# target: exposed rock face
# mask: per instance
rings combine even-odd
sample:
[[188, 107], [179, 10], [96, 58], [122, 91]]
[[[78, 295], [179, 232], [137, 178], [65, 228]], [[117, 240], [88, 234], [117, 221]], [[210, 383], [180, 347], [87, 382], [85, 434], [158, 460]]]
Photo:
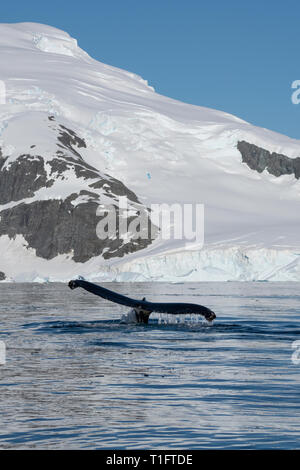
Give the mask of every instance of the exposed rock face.
[[300, 157], [292, 159], [284, 155], [275, 153], [276, 152], [271, 153], [268, 151], [253, 144], [243, 141], [239, 141], [237, 147], [242, 156], [242, 161], [248, 165], [251, 169], [260, 173], [266, 170], [271, 174], [277, 177], [289, 174], [294, 174], [296, 179], [300, 179]]
[[6, 279], [6, 276], [4, 272], [0, 271], [0, 281], [2, 281]]
[[[140, 203], [136, 195], [120, 181], [106, 174], [102, 174], [84, 161], [78, 150], [86, 146], [85, 142], [71, 130], [59, 124], [57, 139], [58, 149], [52, 159], [45, 161], [42, 155], [24, 154], [6, 165], [7, 158], [1, 154], [0, 165], [0, 235], [7, 235], [12, 239], [18, 234], [22, 234], [29, 247], [34, 248], [38, 257], [50, 259], [60, 254], [68, 254], [75, 262], [84, 262], [95, 256], [102, 254], [103, 258], [119, 257], [146, 247], [152, 242], [150, 235], [157, 232], [150, 222], [149, 210]], [[105, 215], [96, 215], [99, 204], [113, 208], [119, 218], [118, 196], [126, 196], [131, 209], [134, 207], [136, 213], [143, 213], [148, 221], [149, 238], [145, 239], [131, 237], [125, 241], [118, 236], [118, 227], [115, 236], [101, 240], [96, 235], [97, 224]], [[69, 195], [62, 197], [55, 193], [55, 185], [58, 181], [71, 188]], [[78, 191], [74, 193], [74, 182], [78, 181]], [[80, 185], [84, 184], [86, 189], [80, 189]], [[53, 121], [52, 115], [48, 120]], [[128, 222], [132, 221], [132, 215]]]
[[35, 192], [42, 187], [49, 187], [53, 184], [53, 180], [48, 180], [46, 170], [45, 172], [43, 157], [26, 154], [20, 156], [8, 167], [3, 166], [6, 160], [4, 157], [0, 161], [0, 204], [5, 204], [11, 201], [17, 201], [34, 196]]
[[[29, 204], [23, 203], [1, 212], [0, 235], [6, 234], [11, 238], [21, 233], [32, 248], [36, 249], [37, 256], [47, 259], [51, 259], [59, 254], [70, 253], [75, 262], [84, 262], [95, 256], [102, 254], [104, 258], [119, 257], [147, 246], [151, 240], [139, 240], [124, 244], [120, 238], [103, 240], [98, 239], [96, 233], [96, 226], [100, 219], [95, 214], [100, 201], [95, 193], [88, 193], [91, 199], [87, 202], [75, 206], [71, 203], [78, 198], [78, 194], [74, 193], [65, 200], [51, 199], [53, 200], [36, 201]], [[80, 191], [79, 196], [84, 195]]]

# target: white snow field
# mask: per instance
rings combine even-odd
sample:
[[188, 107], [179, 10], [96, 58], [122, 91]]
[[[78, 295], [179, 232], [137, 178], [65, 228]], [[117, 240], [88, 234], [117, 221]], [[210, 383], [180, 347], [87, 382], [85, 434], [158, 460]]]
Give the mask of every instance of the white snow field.
[[[43, 156], [46, 165], [48, 158], [52, 158], [55, 145], [51, 128], [47, 125], [50, 114], [85, 140], [87, 147], [79, 150], [85, 161], [100, 171], [120, 180], [130, 189], [135, 192], [142, 203], [148, 206], [153, 203], [200, 203], [205, 205], [205, 239], [203, 248], [184, 240], [180, 241], [157, 240], [145, 249], [123, 257], [104, 260], [100, 255], [84, 263], [73, 262], [71, 254], [60, 255], [50, 260], [39, 258], [21, 234], [11, 239], [6, 235], [0, 237], [0, 270], [6, 274], [6, 280], [25, 281], [64, 281], [79, 274], [91, 280], [145, 281], [150, 280], [173, 282], [215, 280], [253, 280], [300, 281], [300, 245], [299, 236], [300, 182], [293, 174], [276, 177], [265, 171], [261, 173], [250, 169], [243, 161], [236, 143], [243, 140], [267, 150], [295, 158], [300, 156], [300, 141], [252, 125], [232, 115], [215, 110], [183, 103], [157, 94], [147, 81], [132, 73], [104, 64], [93, 59], [77, 45], [77, 41], [64, 32], [49, 26], [32, 23], [0, 24], [0, 78], [6, 85], [6, 104], [0, 104], [0, 145], [3, 155], [10, 156], [4, 165], [8, 165], [21, 154], [30, 153], [31, 146], [35, 144], [34, 153]], [[66, 198], [75, 188], [84, 187], [84, 181], [70, 179], [69, 181], [57, 181], [55, 185], [38, 191], [33, 198]]]

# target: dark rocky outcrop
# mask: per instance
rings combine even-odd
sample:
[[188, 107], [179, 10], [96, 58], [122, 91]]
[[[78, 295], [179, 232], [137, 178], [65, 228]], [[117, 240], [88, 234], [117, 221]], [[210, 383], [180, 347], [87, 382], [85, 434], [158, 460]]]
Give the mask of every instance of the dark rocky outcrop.
[[0, 162], [0, 204], [5, 204], [11, 201], [16, 201], [31, 197], [32, 197], [37, 190], [43, 187], [49, 187], [53, 184], [54, 180], [47, 178], [47, 174], [44, 167], [44, 162], [42, 157], [28, 154], [24, 154], [19, 156], [15, 161], [6, 166], [4, 166], [6, 159], [2, 158]]
[[[4, 205], [10, 202], [15, 203], [0, 211], [0, 235], [7, 235], [12, 238], [19, 234], [23, 235], [29, 246], [36, 250], [36, 255], [46, 259], [51, 259], [60, 254], [69, 254], [72, 259], [77, 262], [84, 262], [95, 256], [102, 254], [103, 258], [119, 257], [146, 247], [153, 241], [150, 237], [127, 240], [126, 242], [118, 236], [118, 230], [115, 237], [101, 240], [97, 237], [96, 230], [97, 224], [105, 215], [100, 216], [95, 213], [105, 195], [105, 207], [111, 200], [110, 207], [114, 208], [118, 220], [119, 210], [117, 204], [119, 196], [126, 196], [129, 204], [133, 204], [136, 210], [143, 212], [148, 222], [149, 232], [156, 233], [150, 221], [149, 210], [140, 203], [135, 193], [130, 190], [120, 181], [106, 174], [102, 174], [96, 169], [85, 162], [78, 150], [86, 146], [84, 140], [77, 136], [75, 132], [61, 125], [58, 128], [55, 124], [55, 129], [59, 149], [53, 157], [45, 162], [41, 155], [23, 154], [5, 166], [6, 158], [1, 153], [0, 166], [0, 204]], [[78, 178], [86, 180], [90, 190], [79, 189], [65, 198], [46, 198], [30, 200], [40, 188], [51, 188], [57, 179], [65, 180], [68, 185], [67, 174], [74, 173], [74, 180]], [[49, 120], [53, 122], [55, 118], [51, 116]], [[127, 222], [133, 221], [133, 216]]]
[[[64, 200], [57, 199], [36, 201], [29, 204], [22, 203], [1, 212], [0, 235], [6, 234], [12, 239], [18, 234], [22, 234], [30, 247], [35, 249], [38, 256], [46, 259], [50, 259], [60, 254], [71, 254], [71, 258], [78, 262], [84, 262], [95, 256], [103, 254], [103, 258], [120, 257], [128, 253], [136, 251], [147, 246], [151, 241], [147, 239], [134, 241], [124, 244], [122, 239], [117, 238], [101, 240], [97, 238], [96, 229], [97, 225], [101, 218], [95, 214], [100, 203], [98, 195], [82, 191], [78, 194], [74, 193]], [[74, 206], [72, 203], [81, 195], [89, 196], [89, 201]]]
[[0, 281], [2, 281], [6, 279], [6, 276], [4, 272], [0, 271]]
[[251, 169], [260, 173], [266, 170], [271, 174], [277, 177], [284, 175], [293, 174], [297, 180], [300, 178], [300, 157], [295, 158], [291, 158], [282, 154], [272, 153], [253, 144], [243, 141], [239, 141], [237, 147], [242, 156], [242, 161], [248, 165]]
[[78, 157], [83, 158], [81, 156], [74, 147], [82, 148], [86, 148], [86, 144], [84, 140], [78, 137], [75, 132], [62, 125], [59, 125], [60, 128], [59, 133], [57, 139], [60, 143], [57, 145], [60, 147], [68, 150]]

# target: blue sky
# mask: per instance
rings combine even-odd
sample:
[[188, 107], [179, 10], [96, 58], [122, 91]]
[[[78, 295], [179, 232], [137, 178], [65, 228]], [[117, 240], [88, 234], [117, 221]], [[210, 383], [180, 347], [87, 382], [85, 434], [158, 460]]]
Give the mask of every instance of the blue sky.
[[300, 139], [300, 106], [291, 103], [291, 85], [294, 80], [300, 80], [299, 54], [300, 44], [300, 2], [293, 0], [278, 1], [270, 0], [213, 0], [209, 1], [193, 0], [83, 0], [79, 1], [55, 0], [48, 2], [29, 0], [25, 1], [12, 0], [1, 4], [1, 22], [12, 22], [29, 21], [50, 24], [66, 31], [78, 40], [80, 46], [97, 60], [140, 74], [160, 93], [182, 101], [226, 111], [259, 126], [268, 128]]

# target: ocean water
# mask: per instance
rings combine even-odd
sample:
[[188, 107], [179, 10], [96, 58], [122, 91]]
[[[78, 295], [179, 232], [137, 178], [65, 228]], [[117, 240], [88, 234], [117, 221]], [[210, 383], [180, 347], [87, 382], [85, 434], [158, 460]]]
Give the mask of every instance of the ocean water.
[[300, 447], [300, 364], [295, 341], [300, 340], [300, 291], [298, 283], [228, 283], [158, 283], [109, 283], [107, 287], [132, 297], [158, 301], [188, 301], [209, 306], [218, 317], [211, 326], [197, 316], [180, 317], [152, 314], [148, 325], [120, 323], [121, 316], [126, 316], [126, 308], [110, 303], [80, 289], [72, 291], [64, 284], [0, 284], [0, 340], [6, 343], [6, 363], [0, 366], [0, 449], [294, 449]]

